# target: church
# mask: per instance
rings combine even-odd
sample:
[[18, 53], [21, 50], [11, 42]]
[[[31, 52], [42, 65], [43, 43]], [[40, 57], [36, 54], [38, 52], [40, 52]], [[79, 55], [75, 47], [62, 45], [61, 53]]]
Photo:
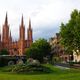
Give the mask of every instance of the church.
[[22, 14], [21, 23], [19, 29], [19, 39], [17, 41], [13, 41], [11, 34], [11, 30], [10, 32], [8, 22], [7, 12], [6, 14], [5, 21], [3, 26], [2, 27], [2, 35], [0, 32], [0, 50], [5, 49], [7, 49], [9, 53], [9, 55], [20, 55], [18, 56], [26, 55], [24, 53], [26, 49], [30, 47], [33, 41], [32, 30], [31, 26], [31, 22], [29, 19], [29, 25], [26, 33], [27, 33], [26, 37], [27, 35], [27, 41], [25, 38], [25, 28], [24, 23], [23, 16]]

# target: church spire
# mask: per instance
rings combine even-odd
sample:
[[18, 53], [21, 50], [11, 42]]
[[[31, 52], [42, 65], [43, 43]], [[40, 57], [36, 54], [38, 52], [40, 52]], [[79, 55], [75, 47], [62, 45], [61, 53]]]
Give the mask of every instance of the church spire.
[[31, 29], [31, 21], [29, 17], [29, 29]]
[[31, 24], [31, 20], [29, 18], [29, 25], [27, 33], [29, 33], [27, 35], [28, 39], [27, 37], [28, 41], [28, 47], [30, 47], [33, 41], [32, 32]]
[[6, 11], [5, 23], [6, 24], [8, 24], [7, 12]]
[[23, 15], [22, 13], [21, 25], [23, 28], [24, 24]]
[[25, 28], [23, 19], [23, 15], [22, 15], [20, 28], [20, 40], [25, 40]]
[[6, 13], [5, 21], [3, 27], [2, 39], [3, 43], [8, 43], [9, 39], [9, 27], [8, 23], [7, 12]]

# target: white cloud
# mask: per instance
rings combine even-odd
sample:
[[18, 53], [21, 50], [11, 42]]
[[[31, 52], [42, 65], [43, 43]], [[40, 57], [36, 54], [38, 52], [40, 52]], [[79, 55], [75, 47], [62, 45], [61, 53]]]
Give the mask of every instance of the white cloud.
[[[23, 13], [24, 17], [24, 21], [26, 28], [26, 32], [27, 34], [28, 20], [30, 16], [32, 24], [32, 25], [34, 33], [34, 38], [36, 39], [40, 37], [48, 38], [52, 36], [53, 36], [53, 34], [59, 31], [59, 27], [61, 22], [67, 22], [70, 17], [70, 14], [73, 9], [77, 9], [80, 10], [80, 4], [79, 6], [80, 0], [5, 0], [7, 1], [3, 0], [0, 0], [0, 25], [2, 26], [4, 22], [6, 11], [8, 12], [9, 22], [13, 37], [16, 37], [14, 38], [19, 37], [19, 29], [20, 21], [22, 13]], [[16, 36], [15, 35], [14, 30], [16, 33], [17, 31]]]

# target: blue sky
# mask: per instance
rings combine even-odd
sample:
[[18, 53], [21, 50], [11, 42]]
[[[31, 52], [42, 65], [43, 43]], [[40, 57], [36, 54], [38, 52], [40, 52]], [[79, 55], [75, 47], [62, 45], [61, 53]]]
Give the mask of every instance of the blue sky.
[[62, 22], [66, 23], [69, 20], [71, 12], [75, 9], [76, 9], [80, 10], [80, 0], [0, 0], [0, 27], [2, 32], [2, 26], [3, 26], [6, 13], [6, 12], [8, 13], [8, 17], [9, 25], [11, 30], [12, 36], [14, 40], [19, 38], [19, 28], [21, 20], [22, 13], [24, 17], [24, 22], [26, 31], [25, 35], [26, 33], [26, 39], [27, 37], [27, 31], [29, 19], [30, 17], [31, 19], [33, 31], [33, 36], [34, 40], [40, 38], [45, 38], [47, 39], [55, 35], [56, 32], [59, 32], [59, 27], [61, 23]]

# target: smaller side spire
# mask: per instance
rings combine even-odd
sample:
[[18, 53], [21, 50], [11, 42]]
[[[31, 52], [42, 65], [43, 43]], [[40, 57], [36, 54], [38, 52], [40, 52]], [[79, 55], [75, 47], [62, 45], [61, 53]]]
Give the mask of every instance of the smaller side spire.
[[31, 19], [29, 17], [29, 29], [31, 29]]

